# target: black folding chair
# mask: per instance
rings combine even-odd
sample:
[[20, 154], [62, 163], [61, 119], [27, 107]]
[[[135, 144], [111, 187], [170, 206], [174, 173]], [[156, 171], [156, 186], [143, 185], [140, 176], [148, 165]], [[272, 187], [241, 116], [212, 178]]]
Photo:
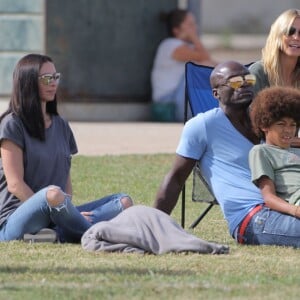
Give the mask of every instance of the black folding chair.
[[[218, 101], [213, 96], [210, 84], [210, 75], [213, 69], [214, 68], [189, 62], [185, 66], [186, 91], [185, 94], [185, 109], [184, 124], [188, 119], [188, 108], [190, 108], [192, 117], [199, 113], [204, 112], [213, 108], [218, 107]], [[192, 201], [199, 202], [204, 202], [208, 203], [208, 206], [190, 226], [190, 228], [195, 228], [217, 202], [210, 188], [201, 174], [201, 172], [198, 163], [194, 166], [193, 175]], [[182, 205], [181, 224], [183, 228], [185, 225], [185, 184], [182, 191]], [[203, 185], [207, 190], [209, 194], [203, 197]]]

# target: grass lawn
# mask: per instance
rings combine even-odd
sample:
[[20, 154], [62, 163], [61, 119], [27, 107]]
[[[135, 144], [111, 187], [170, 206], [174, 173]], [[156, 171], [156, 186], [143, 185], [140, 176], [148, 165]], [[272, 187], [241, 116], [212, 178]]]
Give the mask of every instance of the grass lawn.
[[[281, 247], [259, 246], [238, 246], [230, 236], [218, 206], [217, 205], [192, 233], [206, 240], [228, 244], [230, 248], [230, 255], [168, 254], [160, 256], [132, 254], [92, 253], [83, 251], [80, 245], [62, 244], [28, 244], [21, 242], [0, 243], [0, 299], [151, 299], [299, 299], [300, 258], [299, 250]], [[89, 157], [78, 156], [74, 158], [72, 174], [74, 193], [74, 203], [79, 204], [103, 195], [122, 191], [129, 193], [137, 204], [152, 205], [158, 187], [164, 175], [171, 166], [173, 155], [136, 155]], [[186, 223], [190, 224], [204, 205], [190, 201], [191, 178], [187, 185]], [[180, 202], [171, 215], [180, 223]]]

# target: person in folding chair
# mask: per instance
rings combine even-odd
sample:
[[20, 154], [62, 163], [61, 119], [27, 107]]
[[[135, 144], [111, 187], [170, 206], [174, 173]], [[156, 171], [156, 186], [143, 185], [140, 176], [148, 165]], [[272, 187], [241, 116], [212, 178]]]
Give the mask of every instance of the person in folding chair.
[[271, 210], [265, 204], [260, 191], [251, 181], [251, 174], [248, 162], [248, 154], [251, 148], [260, 141], [252, 130], [248, 110], [253, 98], [253, 86], [255, 82], [255, 76], [249, 73], [248, 67], [234, 61], [227, 61], [217, 65], [211, 73], [210, 80], [214, 97], [219, 101], [220, 107], [211, 110], [197, 115], [186, 123], [176, 152], [177, 154], [173, 166], [165, 178], [157, 194], [154, 206], [170, 214], [177, 203], [179, 195], [186, 180], [190, 174], [196, 162], [198, 161], [203, 175], [213, 192], [227, 221], [230, 234], [238, 243], [244, 244], [293, 246], [300, 249], [300, 219], [294, 216], [295, 209], [289, 211]]
[[194, 15], [187, 10], [179, 9], [175, 9], [166, 14], [161, 13], [161, 19], [165, 21], [168, 34], [168, 37], [159, 44], [154, 60], [151, 75], [152, 94], [154, 104], [165, 105], [171, 104], [175, 106], [175, 119], [172, 121], [183, 121], [185, 85], [185, 62], [192, 61], [205, 65], [214, 66], [217, 64], [215, 60], [211, 58], [209, 52], [204, 46], [199, 38], [198, 30]]

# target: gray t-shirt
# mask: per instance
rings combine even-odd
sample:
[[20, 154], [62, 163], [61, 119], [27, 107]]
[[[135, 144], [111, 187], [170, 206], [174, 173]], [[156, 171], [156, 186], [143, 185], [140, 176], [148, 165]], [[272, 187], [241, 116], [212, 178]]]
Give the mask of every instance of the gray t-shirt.
[[265, 73], [262, 61], [258, 61], [249, 66], [249, 71], [256, 76], [256, 82], [253, 89], [255, 94], [255, 95], [260, 91], [265, 88], [270, 86], [268, 75]]
[[300, 148], [295, 148], [283, 149], [278, 147], [266, 144], [260, 144], [253, 147], [249, 153], [249, 164], [251, 171], [253, 184], [257, 184], [258, 179], [263, 176], [269, 177], [274, 183], [277, 195], [292, 204], [299, 205], [300, 199]]
[[[8, 139], [18, 145], [23, 151], [24, 173], [24, 180], [33, 191], [36, 192], [49, 185], [56, 185], [65, 190], [68, 177], [70, 171], [72, 154], [77, 153], [77, 146], [72, 131], [67, 122], [59, 116], [52, 116], [52, 123], [50, 127], [45, 130], [45, 141], [41, 141], [30, 136], [19, 118], [9, 113], [2, 121], [0, 125], [0, 144], [4, 139]], [[21, 203], [18, 199], [7, 190], [7, 184], [3, 169], [1, 156], [0, 159], [0, 226], [7, 218]]]

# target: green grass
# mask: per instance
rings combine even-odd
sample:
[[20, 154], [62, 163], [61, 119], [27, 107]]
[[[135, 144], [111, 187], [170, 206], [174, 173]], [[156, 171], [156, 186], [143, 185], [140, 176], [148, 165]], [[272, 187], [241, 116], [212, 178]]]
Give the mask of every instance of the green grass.
[[[300, 269], [299, 250], [290, 248], [262, 246], [241, 246], [236, 244], [230, 236], [218, 206], [217, 205], [192, 233], [204, 239], [228, 244], [230, 248], [230, 255], [167, 254], [161, 256], [132, 254], [92, 253], [83, 251], [79, 245], [63, 244], [28, 244], [21, 242], [0, 243], [0, 299], [161, 299], [299, 299]], [[137, 204], [152, 205], [158, 187], [163, 177], [172, 164], [173, 155], [126, 155], [120, 156], [87, 157], [79, 156], [73, 159], [72, 177], [74, 184], [74, 202], [78, 204], [111, 193], [122, 191], [129, 193]], [[189, 225], [204, 206], [190, 201], [191, 179], [187, 184], [187, 207], [186, 220]], [[171, 215], [180, 223], [180, 202]]]

